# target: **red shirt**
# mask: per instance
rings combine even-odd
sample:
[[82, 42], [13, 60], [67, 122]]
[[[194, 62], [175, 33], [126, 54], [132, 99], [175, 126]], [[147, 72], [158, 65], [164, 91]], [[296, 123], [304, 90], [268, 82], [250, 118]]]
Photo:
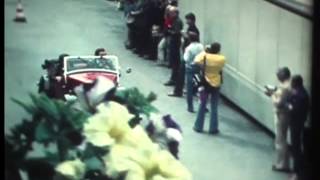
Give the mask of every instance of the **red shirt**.
[[173, 24], [173, 20], [171, 18], [167, 17], [165, 17], [164, 24], [165, 28], [170, 28], [172, 25]]

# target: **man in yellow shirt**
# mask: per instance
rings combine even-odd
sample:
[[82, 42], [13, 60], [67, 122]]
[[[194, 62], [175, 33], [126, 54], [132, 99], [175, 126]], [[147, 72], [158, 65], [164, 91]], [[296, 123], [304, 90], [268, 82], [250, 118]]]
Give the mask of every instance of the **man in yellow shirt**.
[[194, 63], [200, 65], [204, 71], [206, 83], [205, 87], [200, 91], [200, 105], [196, 121], [193, 129], [197, 132], [203, 132], [203, 127], [206, 109], [206, 104], [210, 95], [211, 97], [210, 101], [211, 105], [209, 133], [211, 134], [215, 134], [219, 133], [218, 126], [218, 108], [219, 92], [222, 81], [221, 73], [225, 63], [225, 57], [220, 54], [221, 45], [218, 43], [213, 43], [205, 51], [201, 53], [195, 58]]

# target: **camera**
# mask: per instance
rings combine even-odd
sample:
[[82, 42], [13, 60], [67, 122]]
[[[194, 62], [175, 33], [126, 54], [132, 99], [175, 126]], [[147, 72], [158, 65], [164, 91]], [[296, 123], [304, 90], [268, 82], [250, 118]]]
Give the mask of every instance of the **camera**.
[[266, 85], [264, 86], [266, 91], [265, 92], [266, 95], [270, 96], [276, 92], [278, 88], [277, 87], [277, 86], [270, 85]]

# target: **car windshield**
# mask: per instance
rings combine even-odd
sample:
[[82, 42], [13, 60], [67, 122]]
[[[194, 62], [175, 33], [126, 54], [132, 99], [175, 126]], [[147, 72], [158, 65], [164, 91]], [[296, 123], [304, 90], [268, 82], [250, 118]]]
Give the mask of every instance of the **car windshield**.
[[69, 58], [67, 61], [67, 70], [69, 71], [78, 70], [93, 69], [110, 70], [114, 71], [117, 70], [115, 60], [110, 58], [103, 58], [105, 57], [99, 58], [83, 58], [80, 57], [76, 58]]

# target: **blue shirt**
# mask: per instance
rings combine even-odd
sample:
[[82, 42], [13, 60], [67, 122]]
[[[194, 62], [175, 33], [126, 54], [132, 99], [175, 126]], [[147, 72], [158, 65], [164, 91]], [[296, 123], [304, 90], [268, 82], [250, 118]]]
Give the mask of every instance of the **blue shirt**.
[[191, 43], [186, 47], [183, 58], [185, 62], [186, 68], [187, 70], [191, 70], [192, 69], [192, 65], [191, 65], [194, 60], [196, 56], [204, 50], [204, 46], [201, 43], [197, 42], [193, 42]]

